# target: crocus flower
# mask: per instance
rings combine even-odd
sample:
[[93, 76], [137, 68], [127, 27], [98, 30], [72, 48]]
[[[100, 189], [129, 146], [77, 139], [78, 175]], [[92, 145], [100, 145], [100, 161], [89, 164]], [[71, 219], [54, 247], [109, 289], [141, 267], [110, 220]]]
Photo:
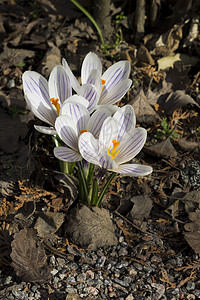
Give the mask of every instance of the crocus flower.
[[116, 63], [110, 67], [102, 74], [102, 65], [100, 60], [95, 53], [89, 52], [84, 59], [81, 70], [81, 77], [82, 85], [80, 85], [70, 69], [65, 59], [62, 60], [62, 63], [68, 75], [69, 75], [72, 87], [77, 93], [83, 96], [90, 101], [86, 94], [90, 94], [94, 93], [95, 96], [91, 102], [91, 108], [89, 104], [89, 111], [92, 112], [97, 105], [114, 104], [120, 100], [126, 93], [129, 89], [131, 85], [132, 81], [128, 79], [130, 72], [130, 65], [129, 61], [120, 61]]
[[141, 150], [146, 140], [147, 133], [144, 128], [135, 128], [128, 123], [127, 118], [121, 118], [116, 119], [112, 117], [108, 117], [103, 124], [100, 132], [99, 139], [95, 139], [95, 138], [90, 132], [86, 132], [81, 135], [79, 139], [79, 150], [83, 158], [90, 163], [98, 165], [102, 168], [118, 173], [128, 176], [136, 176], [136, 177], [148, 175], [152, 172], [152, 168], [149, 166], [138, 164], [127, 163], [135, 157]]
[[51, 73], [48, 81], [40, 74], [34, 71], [27, 71], [23, 74], [22, 78], [23, 84], [23, 88], [26, 101], [30, 109], [36, 117], [43, 121], [52, 127], [40, 126], [34, 126], [37, 130], [43, 133], [50, 134], [56, 134], [54, 127], [56, 118], [58, 117], [63, 102], [72, 95], [72, 90], [69, 77], [66, 72], [62, 65], [54, 67]]
[[98, 139], [100, 131], [103, 123], [108, 116], [110, 116], [110, 110], [102, 109], [94, 112], [91, 117], [85, 105], [80, 104], [81, 100], [83, 100], [81, 96], [76, 96], [77, 100], [79, 97], [79, 103], [71, 103], [66, 100], [61, 109], [61, 115], [56, 119], [55, 126], [57, 134], [66, 146], [62, 146], [54, 148], [54, 155], [59, 159], [63, 161], [72, 162], [78, 161], [82, 160], [82, 156], [80, 154], [78, 146], [78, 140], [80, 135], [84, 132], [90, 132]]

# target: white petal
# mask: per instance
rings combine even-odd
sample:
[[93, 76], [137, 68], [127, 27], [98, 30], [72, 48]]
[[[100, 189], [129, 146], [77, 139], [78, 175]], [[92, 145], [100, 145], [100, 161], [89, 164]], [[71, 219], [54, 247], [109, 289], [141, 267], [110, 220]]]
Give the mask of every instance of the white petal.
[[104, 124], [105, 119], [111, 115], [111, 112], [105, 108], [103, 108], [94, 112], [90, 118], [89, 122], [88, 123], [86, 128], [88, 132], [91, 132], [94, 137], [97, 138], [99, 137], [99, 135], [103, 122]]
[[102, 73], [102, 66], [101, 62], [99, 58], [95, 53], [89, 52], [84, 59], [83, 62], [81, 70], [81, 76], [82, 84], [88, 83], [88, 78], [92, 70], [96, 69], [100, 71], [100, 77]]
[[147, 134], [146, 130], [143, 128], [142, 128], [138, 127], [140, 128], [135, 128], [131, 129], [131, 131], [127, 133], [126, 134], [121, 142], [120, 146], [118, 146], [119, 153], [115, 159], [115, 161], [118, 165], [129, 161], [132, 159], [140, 152], [144, 145], [146, 140]]
[[132, 106], [130, 105], [126, 105], [123, 107], [119, 109], [113, 116], [113, 118], [117, 121], [119, 130], [117, 140], [121, 140], [123, 138], [124, 134], [128, 132], [130, 129], [135, 127], [136, 123], [136, 119], [134, 110]]
[[48, 83], [46, 79], [40, 74], [36, 72], [32, 71], [26, 71], [22, 76], [23, 88], [25, 95], [27, 92], [31, 93], [39, 98], [43, 105], [49, 107], [50, 105], [50, 97], [48, 87]]
[[49, 88], [50, 98], [54, 98], [57, 99], [57, 97], [60, 101], [60, 103], [62, 103], [68, 98], [72, 95], [72, 91], [69, 77], [66, 72], [62, 65], [58, 65], [60, 66], [55, 66], [50, 74], [49, 81]]
[[103, 109], [105, 108], [111, 112], [111, 116], [113, 116], [117, 111], [121, 109], [121, 108], [116, 105], [108, 104], [101, 104], [103, 105], [99, 104], [101, 105], [97, 105], [96, 110]]
[[91, 113], [92, 113], [96, 107], [99, 99], [97, 91], [97, 89], [94, 85], [90, 84], [83, 84], [78, 91], [78, 94], [82, 96], [89, 101], [89, 104], [87, 108], [90, 114]]
[[132, 176], [137, 177], [149, 175], [153, 170], [150, 166], [138, 164], [126, 164], [118, 166], [118, 169], [115, 169], [116, 172], [126, 176]]
[[105, 169], [112, 170], [116, 169], [118, 167], [114, 160], [115, 159], [113, 159], [107, 154], [107, 150], [106, 150], [102, 147], [101, 147], [98, 154], [98, 160], [101, 167]]
[[90, 115], [86, 107], [80, 104], [66, 102], [63, 109], [62, 110], [62, 115], [66, 115], [70, 117], [73, 121], [75, 126], [77, 127], [78, 135], [82, 132], [80, 131], [86, 129], [87, 124], [90, 118]]
[[36, 117], [50, 125], [54, 126], [55, 121], [57, 116], [57, 114], [53, 108], [48, 108], [48, 107], [43, 105], [43, 104], [38, 97], [29, 92], [28, 94], [28, 91], [26, 95], [25, 93], [25, 98], [28, 105], [30, 109]]
[[78, 81], [72, 72], [68, 65], [67, 61], [63, 58], [62, 60], [62, 64], [68, 76], [69, 76], [71, 85], [73, 89], [74, 89], [77, 93], [80, 87], [80, 85]]
[[106, 81], [106, 85], [110, 86], [111, 85], [115, 86], [119, 81], [123, 80], [128, 78], [130, 73], [130, 62], [128, 61], [119, 61], [107, 69], [105, 73], [103, 74], [102, 79]]
[[103, 90], [98, 104], [114, 104], [123, 98], [123, 97], [127, 92], [129, 90], [132, 83], [133, 82], [129, 79], [125, 79], [125, 80], [118, 82], [115, 86], [111, 85], [109, 86], [105, 84], [104, 86], [103, 84]]
[[64, 102], [62, 105], [60, 112], [60, 115], [64, 114], [68, 114], [67, 113], [65, 106], [66, 103], [80, 104], [86, 107], [87, 108], [89, 104], [89, 101], [85, 99], [85, 98], [80, 95], [74, 95], [70, 97], [66, 100]]
[[71, 162], [81, 161], [82, 159], [81, 155], [77, 152], [72, 149], [65, 147], [55, 147], [54, 149], [54, 153], [55, 157], [56, 157], [60, 160], [64, 161]]
[[78, 141], [79, 149], [79, 150], [83, 158], [87, 161], [93, 164], [99, 165], [98, 158], [98, 140], [95, 139], [91, 133], [87, 132], [86, 132], [82, 134], [81, 135], [79, 138], [79, 143]]
[[112, 147], [112, 140], [116, 139], [118, 134], [118, 130], [117, 121], [115, 120], [111, 117], [107, 117], [103, 124], [100, 132], [99, 139], [100, 144], [105, 148], [103, 149], [107, 149], [107, 151], [110, 146]]
[[42, 126], [34, 125], [34, 127], [38, 132], [50, 135], [56, 135], [57, 133], [55, 129], [53, 128]]
[[76, 151], [78, 150], [78, 134], [76, 126], [73, 121], [69, 116], [65, 115], [63, 116], [61, 116], [57, 117], [55, 124], [55, 126], [57, 133], [61, 139], [66, 145], [70, 147]]

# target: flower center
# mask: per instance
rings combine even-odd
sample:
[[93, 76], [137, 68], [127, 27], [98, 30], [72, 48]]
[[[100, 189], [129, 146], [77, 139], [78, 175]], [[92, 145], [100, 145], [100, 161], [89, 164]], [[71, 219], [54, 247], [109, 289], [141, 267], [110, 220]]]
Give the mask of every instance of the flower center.
[[52, 104], [53, 105], [54, 105], [57, 111], [57, 114], [59, 117], [60, 109], [61, 108], [59, 103], [59, 99], [57, 98], [55, 99], [54, 97], [50, 99], [50, 100]]
[[110, 155], [113, 160], [118, 154], [119, 152], [119, 150], [117, 150], [117, 148], [120, 144], [120, 141], [117, 141], [115, 138], [113, 141], [112, 139], [113, 147], [111, 150], [111, 146], [112, 147], [111, 145], [108, 149], [107, 155]]
[[87, 130], [85, 129], [81, 130], [80, 131], [81, 134], [85, 132], [87, 132]]
[[101, 89], [101, 94], [103, 90], [103, 85], [107, 82], [105, 80], [101, 79], [102, 86]]

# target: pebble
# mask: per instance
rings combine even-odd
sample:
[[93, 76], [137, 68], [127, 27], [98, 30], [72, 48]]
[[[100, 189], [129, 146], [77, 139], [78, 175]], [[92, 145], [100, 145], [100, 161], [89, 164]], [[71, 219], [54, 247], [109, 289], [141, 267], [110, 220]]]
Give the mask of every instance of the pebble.
[[195, 283], [191, 281], [188, 281], [186, 287], [187, 290], [190, 291], [195, 289]]

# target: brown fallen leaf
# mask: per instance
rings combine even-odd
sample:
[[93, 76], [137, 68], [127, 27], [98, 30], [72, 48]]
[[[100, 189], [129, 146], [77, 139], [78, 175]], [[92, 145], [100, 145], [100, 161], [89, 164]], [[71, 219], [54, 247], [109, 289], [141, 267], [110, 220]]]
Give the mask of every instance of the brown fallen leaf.
[[90, 208], [84, 205], [79, 209], [71, 210], [70, 215], [68, 221], [66, 225], [66, 232], [71, 236], [75, 243], [80, 245], [81, 247], [90, 249], [95, 250], [99, 247], [106, 247], [118, 244], [117, 243], [117, 239], [115, 235], [115, 227], [110, 217], [109, 213], [106, 209], [102, 208], [94, 207]]
[[160, 117], [159, 116], [148, 102], [143, 90], [141, 89], [138, 95], [130, 102], [129, 102], [133, 107], [134, 108], [138, 124], [139, 123], [144, 123], [148, 125], [151, 125], [156, 122], [156, 120], [160, 119]]
[[200, 210], [198, 209], [194, 212], [189, 213], [189, 218], [191, 222], [187, 223], [185, 226], [185, 230], [184, 235], [187, 242], [194, 251], [198, 254], [200, 254]]
[[137, 220], [141, 222], [142, 222], [145, 217], [148, 217], [152, 208], [153, 204], [152, 203], [152, 199], [151, 201], [150, 197], [146, 194], [142, 195], [139, 195], [134, 197], [130, 199], [133, 203], [134, 205], [131, 211], [130, 210], [130, 215], [133, 220]]
[[145, 151], [150, 154], [159, 157], [168, 158], [173, 157], [177, 157], [177, 152], [173, 146], [169, 138], [155, 145], [148, 147], [144, 148]]
[[64, 222], [64, 215], [63, 213], [53, 212], [47, 212], [43, 213], [39, 216], [38, 217], [34, 226], [34, 227], [37, 231], [38, 235], [43, 238], [47, 237], [47, 236], [56, 232]]
[[189, 104], [192, 105], [196, 106], [199, 110], [200, 108], [200, 107], [197, 103], [191, 96], [187, 95], [184, 91], [178, 90], [174, 92], [172, 92], [170, 93], [167, 98], [157, 102], [163, 110], [164, 110], [165, 114], [169, 114], [173, 113], [173, 111], [179, 108], [181, 108]]
[[198, 142], [189, 141], [183, 138], [179, 138], [177, 142], [180, 147], [182, 150], [191, 152], [194, 151], [195, 153], [199, 151], [198, 145], [199, 146]]
[[14, 239], [11, 244], [12, 250], [11, 256], [12, 260], [12, 264], [11, 265], [14, 269], [18, 277], [20, 277], [22, 281], [31, 282], [44, 283], [50, 279], [50, 272], [49, 267], [46, 260], [47, 258], [45, 252], [43, 248], [39, 243], [35, 230], [31, 228], [31, 229], [27, 228], [20, 231], [14, 235]]

